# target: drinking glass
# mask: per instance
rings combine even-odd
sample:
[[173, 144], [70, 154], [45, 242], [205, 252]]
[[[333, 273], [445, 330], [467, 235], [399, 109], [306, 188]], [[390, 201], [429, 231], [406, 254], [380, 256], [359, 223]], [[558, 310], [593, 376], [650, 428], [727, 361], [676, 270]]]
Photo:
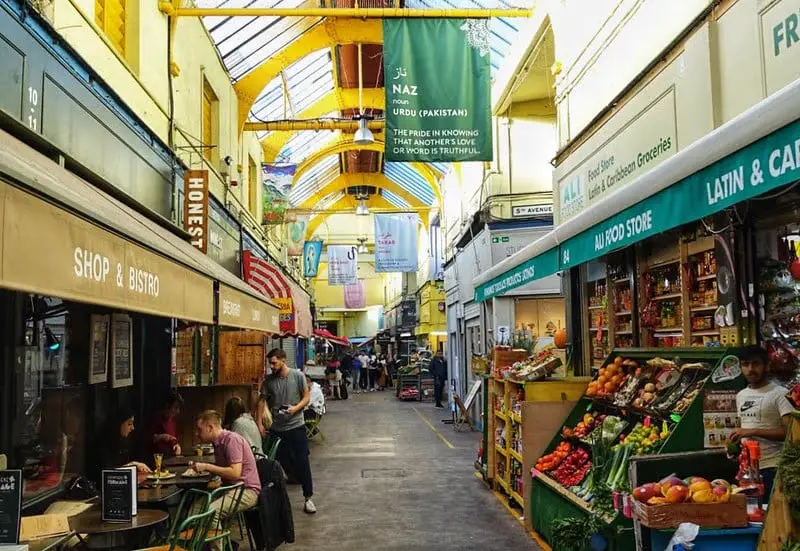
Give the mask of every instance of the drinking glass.
[[163, 454], [161, 453], [155, 453], [154, 455], [155, 473], [157, 477], [161, 472], [163, 458]]

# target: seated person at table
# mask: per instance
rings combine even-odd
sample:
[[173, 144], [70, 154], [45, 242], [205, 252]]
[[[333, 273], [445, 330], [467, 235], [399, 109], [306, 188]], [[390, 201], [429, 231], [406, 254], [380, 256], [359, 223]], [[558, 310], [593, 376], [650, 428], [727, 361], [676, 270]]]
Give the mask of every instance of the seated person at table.
[[130, 410], [124, 409], [119, 412], [102, 440], [98, 442], [98, 447], [101, 451], [101, 462], [97, 477], [99, 481], [99, 470], [131, 466], [136, 466], [138, 473], [152, 473], [151, 469], [143, 463], [134, 460], [134, 439], [132, 435], [135, 427], [134, 422], [134, 413]]
[[146, 443], [151, 454], [160, 453], [166, 456], [172, 454], [177, 455], [181, 455], [181, 448], [178, 442], [176, 417], [180, 412], [183, 403], [183, 399], [174, 389], [167, 397], [161, 410], [154, 415], [147, 428], [146, 439]]
[[248, 413], [244, 403], [239, 397], [233, 397], [227, 402], [222, 426], [226, 429], [243, 436], [254, 452], [263, 455], [262, 442], [262, 438], [257, 424], [251, 415]]
[[218, 512], [218, 518], [224, 522], [238, 512], [256, 506], [261, 487], [255, 459], [248, 442], [240, 435], [222, 428], [220, 414], [213, 410], [208, 410], [197, 417], [197, 433], [200, 440], [204, 443], [214, 444], [215, 464], [196, 462], [191, 464], [196, 471], [209, 473], [220, 476], [225, 486], [244, 481], [244, 489], [239, 506], [235, 508], [232, 491], [211, 503], [211, 507]]

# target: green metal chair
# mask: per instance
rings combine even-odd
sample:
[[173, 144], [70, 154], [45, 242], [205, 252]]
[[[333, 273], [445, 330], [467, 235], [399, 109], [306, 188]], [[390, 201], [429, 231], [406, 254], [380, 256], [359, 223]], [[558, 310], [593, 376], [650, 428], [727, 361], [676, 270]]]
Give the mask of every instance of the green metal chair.
[[188, 539], [189, 537], [184, 529], [180, 529], [183, 522], [191, 516], [195, 516], [203, 513], [209, 510], [210, 502], [210, 496], [209, 492], [197, 489], [190, 489], [183, 492], [178, 507], [172, 516], [167, 541], [171, 541], [175, 539]]
[[320, 436], [323, 441], [326, 439], [320, 428], [321, 420], [322, 422], [323, 415], [306, 409], [305, 425], [306, 429], [306, 435], [308, 440], [313, 440], [316, 436]]
[[188, 539], [182, 539], [179, 537], [171, 537], [166, 544], [159, 546], [146, 548], [138, 551], [203, 551], [206, 539], [207, 533], [215, 515], [216, 511], [209, 509], [204, 512], [196, 515], [189, 516], [180, 523], [177, 528], [176, 534], [188, 534]]
[[[244, 537], [243, 518], [242, 519], [243, 511], [237, 511], [241, 504], [242, 497], [244, 493], [244, 482], [239, 482], [229, 486], [224, 486], [216, 489], [209, 494], [209, 504], [218, 499], [223, 499], [223, 505], [219, 508], [236, 512], [223, 519], [221, 514], [215, 516], [213, 523], [206, 536], [205, 543], [209, 544], [217, 541], [221, 541], [222, 551], [233, 551], [233, 547], [231, 537], [231, 525], [234, 520], [238, 521], [241, 536]], [[248, 529], [247, 535], [249, 539], [250, 534]]]
[[267, 457], [273, 461], [277, 460], [278, 449], [280, 448], [281, 440], [278, 436], [270, 435], [265, 443], [269, 446], [264, 448]]

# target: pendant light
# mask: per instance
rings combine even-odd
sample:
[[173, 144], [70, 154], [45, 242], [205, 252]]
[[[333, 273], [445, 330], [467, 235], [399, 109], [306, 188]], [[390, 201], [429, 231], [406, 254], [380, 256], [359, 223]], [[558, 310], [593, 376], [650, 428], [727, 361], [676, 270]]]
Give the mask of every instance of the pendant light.
[[369, 210], [366, 204], [366, 203], [365, 199], [361, 198], [359, 202], [358, 206], [356, 207], [355, 214], [359, 216], [365, 216], [369, 215]]
[[375, 142], [374, 137], [368, 126], [367, 120], [364, 114], [363, 103], [363, 74], [362, 51], [362, 46], [360, 42], [357, 46], [358, 52], [358, 66], [359, 88], [359, 127], [355, 133], [353, 142], [357, 145], [369, 145]]

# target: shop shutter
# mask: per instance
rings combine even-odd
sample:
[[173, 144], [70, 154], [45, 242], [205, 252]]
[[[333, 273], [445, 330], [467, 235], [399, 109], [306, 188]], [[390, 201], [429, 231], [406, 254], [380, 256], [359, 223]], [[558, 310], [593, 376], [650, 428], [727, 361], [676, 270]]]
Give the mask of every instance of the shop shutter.
[[126, 0], [95, 0], [95, 22], [108, 38], [116, 50], [124, 57], [126, 53]]
[[287, 364], [290, 368], [297, 368], [296, 341], [297, 339], [293, 337], [282, 338], [282, 348], [287, 356], [286, 360]]

